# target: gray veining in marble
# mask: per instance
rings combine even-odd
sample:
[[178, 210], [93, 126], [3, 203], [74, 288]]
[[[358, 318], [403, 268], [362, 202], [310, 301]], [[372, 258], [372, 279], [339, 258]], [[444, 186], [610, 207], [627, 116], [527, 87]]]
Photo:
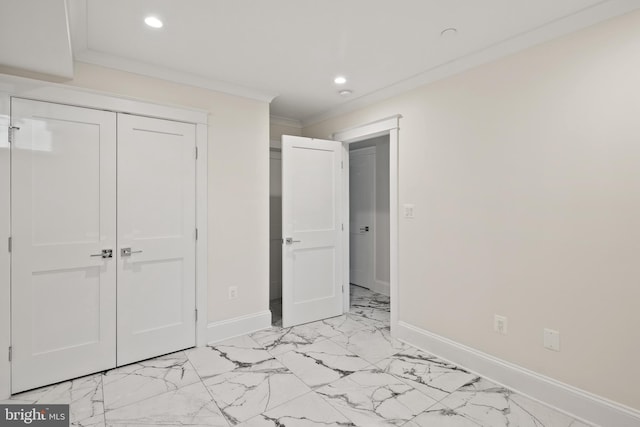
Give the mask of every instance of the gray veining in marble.
[[393, 376], [376, 369], [357, 372], [316, 390], [321, 395], [325, 397], [329, 403], [350, 419], [357, 425], [368, 426], [402, 425], [434, 404], [436, 402], [422, 393]]
[[323, 386], [357, 371], [365, 369], [371, 364], [337, 344], [329, 340], [325, 340], [299, 349], [290, 351], [277, 357], [285, 366], [293, 372], [304, 382], [312, 388]]
[[311, 392], [304, 395], [278, 407], [255, 417], [239, 425], [242, 427], [314, 427], [349, 427], [357, 425], [335, 409], [316, 393]]
[[163, 393], [135, 403], [112, 410], [107, 410], [105, 414], [106, 421], [108, 426], [154, 426], [158, 425], [175, 426], [203, 426], [228, 427], [229, 425], [202, 383], [198, 382], [167, 392]]
[[220, 409], [230, 423], [236, 424], [280, 405], [311, 390], [289, 370], [274, 358], [254, 364], [249, 368], [234, 371], [211, 377], [204, 381], [205, 385]]
[[263, 331], [137, 363], [109, 371], [15, 395], [9, 403], [70, 403], [71, 424], [75, 426], [222, 426], [269, 427], [313, 426], [502, 427], [589, 427], [567, 415], [513, 392], [429, 354], [407, 346], [391, 337], [389, 330], [389, 298], [359, 287], [351, 286], [352, 306], [350, 312], [340, 316], [290, 328], [275, 327]]
[[485, 379], [479, 378], [476, 380], [460, 388], [441, 401], [441, 403], [467, 418], [481, 425], [488, 425], [497, 427], [508, 426], [531, 427], [575, 427], [583, 425], [569, 416], [502, 387]]
[[107, 372], [103, 377], [103, 385], [105, 409], [109, 410], [127, 405], [167, 391], [176, 390], [184, 386], [200, 381], [200, 378], [186, 356], [183, 351], [169, 355], [124, 366]]
[[410, 349], [396, 354], [378, 363], [377, 366], [389, 373], [400, 378], [427, 395], [438, 401], [459, 388], [476, 380], [477, 376], [463, 369], [416, 349]]

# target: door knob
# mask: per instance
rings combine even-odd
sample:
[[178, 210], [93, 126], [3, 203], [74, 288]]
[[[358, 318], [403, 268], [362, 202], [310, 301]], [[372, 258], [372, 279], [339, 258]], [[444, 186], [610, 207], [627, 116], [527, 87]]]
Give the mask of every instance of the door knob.
[[132, 251], [133, 250], [129, 247], [125, 247], [127, 248], [121, 248], [121, 256], [124, 257], [130, 257], [131, 255], [132, 254], [136, 253], [140, 253], [144, 252], [142, 250]]
[[100, 257], [104, 259], [108, 258], [112, 258], [113, 253], [112, 249], [104, 249], [98, 254], [91, 254], [90, 257]]
[[294, 243], [298, 243], [302, 241], [300, 240], [294, 240], [292, 239], [294, 238], [288, 237], [285, 239], [285, 243], [289, 245]]

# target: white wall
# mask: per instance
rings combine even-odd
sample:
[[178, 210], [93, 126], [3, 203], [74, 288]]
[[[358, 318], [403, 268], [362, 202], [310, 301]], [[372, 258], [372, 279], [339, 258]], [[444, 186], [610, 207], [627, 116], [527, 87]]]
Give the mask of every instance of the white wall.
[[[69, 85], [76, 86], [159, 103], [204, 109], [209, 112], [208, 134], [209, 192], [209, 263], [208, 314], [210, 322], [250, 315], [268, 310], [269, 232], [268, 213], [269, 205], [268, 187], [269, 171], [269, 105], [265, 102], [256, 101], [134, 74], [82, 63], [76, 63], [74, 80]], [[228, 300], [228, 286], [238, 286], [238, 299]]]
[[[402, 321], [638, 410], [640, 398], [636, 385], [640, 380], [640, 285], [640, 191], [640, 12], [634, 12], [371, 106], [303, 129], [304, 136], [323, 137], [340, 130], [400, 113], [399, 202], [415, 204], [415, 219], [399, 219], [399, 316]], [[542, 348], [542, 330], [546, 327], [561, 331], [561, 352], [553, 352]], [[493, 313], [508, 316], [509, 332], [505, 337], [492, 332]]]

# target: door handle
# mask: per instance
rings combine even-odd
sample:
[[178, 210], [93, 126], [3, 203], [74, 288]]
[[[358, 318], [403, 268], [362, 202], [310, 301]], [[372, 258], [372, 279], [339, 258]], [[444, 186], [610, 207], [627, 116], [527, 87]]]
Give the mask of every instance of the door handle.
[[300, 240], [293, 240], [293, 238], [289, 237], [285, 239], [285, 243], [288, 245], [295, 243], [298, 243], [302, 241]]
[[360, 227], [360, 232], [368, 232], [370, 228], [369, 226], [362, 226], [364, 227]]
[[132, 253], [133, 254], [137, 253], [141, 253], [143, 252], [142, 250], [132, 251], [133, 250], [129, 247], [125, 247], [127, 248], [121, 248], [121, 257], [130, 257]]
[[113, 253], [112, 249], [104, 249], [98, 254], [91, 254], [90, 257], [100, 257], [104, 259], [108, 258], [112, 258], [113, 254]]

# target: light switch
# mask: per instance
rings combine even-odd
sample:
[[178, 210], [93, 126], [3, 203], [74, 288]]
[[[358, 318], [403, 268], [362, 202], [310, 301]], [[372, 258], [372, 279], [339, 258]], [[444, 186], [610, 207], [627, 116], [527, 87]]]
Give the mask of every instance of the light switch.
[[404, 204], [403, 206], [404, 218], [414, 218], [414, 205], [412, 204]]

